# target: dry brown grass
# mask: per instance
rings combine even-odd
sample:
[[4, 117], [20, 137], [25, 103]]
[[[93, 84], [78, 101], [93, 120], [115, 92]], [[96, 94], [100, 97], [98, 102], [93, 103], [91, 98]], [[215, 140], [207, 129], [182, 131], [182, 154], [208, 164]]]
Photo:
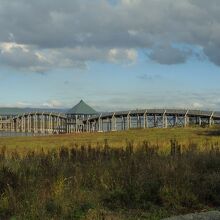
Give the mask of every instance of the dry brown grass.
[[110, 146], [113, 147], [125, 147], [128, 140], [129, 142], [133, 141], [135, 147], [144, 141], [149, 141], [152, 145], [156, 145], [160, 146], [160, 150], [165, 151], [169, 149], [170, 143], [170, 139], [176, 139], [183, 147], [187, 146], [191, 143], [195, 143], [202, 149], [218, 142], [220, 142], [220, 135], [218, 132], [218, 128], [177, 128], [159, 129], [155, 129], [138, 129], [126, 131], [115, 132], [93, 133], [87, 133], [69, 134], [49, 136], [39, 137], [5, 137], [0, 138], [0, 147], [4, 146], [9, 150], [17, 149], [20, 153], [25, 152], [29, 149], [37, 151], [43, 149], [45, 150], [53, 148], [63, 147], [71, 147], [77, 145], [79, 146], [83, 145], [100, 146], [104, 144], [104, 140], [107, 139]]

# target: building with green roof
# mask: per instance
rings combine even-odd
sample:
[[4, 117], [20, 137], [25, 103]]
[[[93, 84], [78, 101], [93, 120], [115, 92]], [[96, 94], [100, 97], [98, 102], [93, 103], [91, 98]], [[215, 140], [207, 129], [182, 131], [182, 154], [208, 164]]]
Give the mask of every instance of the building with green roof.
[[82, 100], [79, 103], [69, 110], [68, 109], [67, 114], [72, 115], [97, 115], [97, 112], [91, 107]]
[[98, 115], [98, 112], [97, 112], [91, 107], [82, 100], [79, 103], [72, 108], [66, 112], [67, 118], [67, 133], [78, 132], [82, 132], [85, 130], [83, 122], [83, 120], [85, 120], [91, 117], [91, 116]]

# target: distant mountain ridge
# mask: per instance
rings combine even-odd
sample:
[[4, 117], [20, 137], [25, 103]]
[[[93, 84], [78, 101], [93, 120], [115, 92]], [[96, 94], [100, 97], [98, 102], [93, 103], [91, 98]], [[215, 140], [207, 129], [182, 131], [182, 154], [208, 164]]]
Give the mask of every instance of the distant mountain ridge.
[[0, 107], [0, 115], [16, 115], [32, 112], [56, 112], [65, 113], [70, 109], [64, 109], [48, 108], [25, 108], [9, 107]]
[[65, 108], [32, 108], [28, 107], [24, 108], [14, 107], [0, 107], [0, 115], [6, 115], [4, 116], [11, 115], [18, 115], [31, 112], [51, 112], [67, 114], [72, 114], [79, 115], [77, 114], [90, 115], [95, 115], [99, 113], [97, 112], [91, 107], [82, 100], [80, 102], [73, 107], [69, 109]]

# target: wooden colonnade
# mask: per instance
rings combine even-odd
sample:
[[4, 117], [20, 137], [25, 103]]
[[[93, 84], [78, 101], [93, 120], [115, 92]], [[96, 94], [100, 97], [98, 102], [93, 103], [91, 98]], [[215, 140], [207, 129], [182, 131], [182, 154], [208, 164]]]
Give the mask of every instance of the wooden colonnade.
[[11, 131], [13, 132], [32, 133], [51, 134], [56, 133], [66, 133], [66, 117], [59, 115], [61, 114], [45, 113], [31, 113], [27, 114], [24, 114], [16, 117], [12, 119]]
[[210, 112], [207, 114], [195, 114], [187, 110], [176, 113], [165, 110], [164, 111], [158, 110], [160, 111], [150, 111], [146, 110], [141, 112], [130, 111], [126, 113], [124, 112], [115, 112], [107, 114], [101, 114], [96, 117], [89, 118], [84, 122], [87, 132], [93, 132], [97, 131], [98, 132], [109, 131], [128, 130], [134, 128], [151, 128], [158, 127], [162, 128], [173, 127], [186, 127], [190, 125], [207, 126], [213, 126], [216, 122], [220, 124], [220, 115], [214, 118], [214, 112]]

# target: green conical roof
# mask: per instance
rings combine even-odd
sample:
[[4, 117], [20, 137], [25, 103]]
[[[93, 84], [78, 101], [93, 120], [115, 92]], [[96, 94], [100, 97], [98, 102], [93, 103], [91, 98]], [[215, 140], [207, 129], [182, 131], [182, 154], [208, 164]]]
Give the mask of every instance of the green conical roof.
[[95, 115], [98, 113], [95, 110], [88, 105], [82, 100], [80, 102], [67, 112], [67, 114], [71, 114], [86, 115]]

